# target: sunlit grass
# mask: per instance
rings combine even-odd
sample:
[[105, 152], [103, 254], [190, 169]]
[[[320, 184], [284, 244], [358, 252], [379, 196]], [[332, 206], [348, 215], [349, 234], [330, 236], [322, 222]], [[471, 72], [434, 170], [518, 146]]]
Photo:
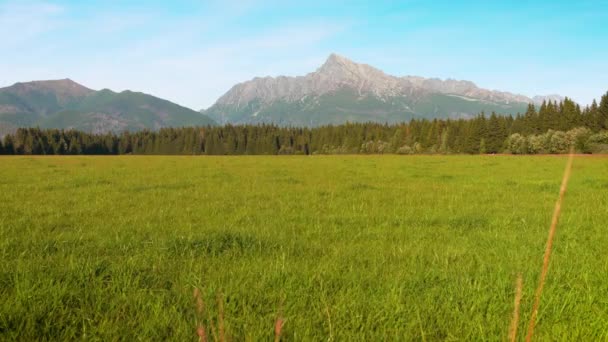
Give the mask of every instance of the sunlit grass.
[[[284, 340], [506, 340], [513, 311], [514, 286], [517, 273], [524, 275], [519, 331], [525, 331], [542, 262], [548, 227], [567, 157], [415, 156], [213, 157], [124, 157], [0, 157], [0, 339], [30, 340], [49, 339], [197, 340], [197, 312], [192, 294], [197, 287], [213, 322], [217, 322], [217, 295], [224, 299], [225, 333], [235, 340], [273, 340], [279, 309], [284, 319], [281, 335]], [[608, 233], [608, 158], [576, 158], [557, 233], [550, 268], [541, 303], [535, 337], [544, 340], [602, 340], [608, 338]]]

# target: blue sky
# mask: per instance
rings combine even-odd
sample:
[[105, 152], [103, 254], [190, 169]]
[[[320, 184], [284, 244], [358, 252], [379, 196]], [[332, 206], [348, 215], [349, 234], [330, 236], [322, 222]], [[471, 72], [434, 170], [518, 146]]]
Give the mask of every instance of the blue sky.
[[246, 0], [172, 1], [81, 1], [53, 0], [35, 1], [0, 0], [0, 87], [31, 80], [69, 78], [95, 89], [108, 88], [118, 91], [128, 89], [146, 92], [195, 109], [208, 107], [233, 85], [257, 76], [300, 75], [314, 71], [333, 51], [358, 62], [368, 63], [390, 74], [473, 80], [478, 86], [520, 93], [528, 96], [557, 93], [571, 97], [584, 105], [608, 91], [608, 1], [347, 1], [268, 1]]

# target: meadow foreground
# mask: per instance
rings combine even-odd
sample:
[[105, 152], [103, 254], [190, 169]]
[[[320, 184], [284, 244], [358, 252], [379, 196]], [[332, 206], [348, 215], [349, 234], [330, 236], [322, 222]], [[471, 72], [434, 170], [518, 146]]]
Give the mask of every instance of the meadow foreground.
[[[276, 317], [284, 317], [283, 340], [505, 340], [512, 313], [516, 274], [524, 275], [520, 330], [526, 330], [554, 203], [557, 197], [566, 156], [461, 156], [165, 157], [156, 156], [80, 157], [0, 157], [0, 340], [196, 340], [197, 315], [192, 294], [195, 287], [201, 291], [205, 307], [203, 322], [212, 337], [211, 326], [217, 326], [219, 299], [223, 304], [226, 335], [233, 340], [268, 340], [273, 338]], [[608, 254], [604, 251], [608, 243], [608, 157], [576, 157], [563, 208], [535, 332], [537, 340], [603, 340], [608, 338]]]

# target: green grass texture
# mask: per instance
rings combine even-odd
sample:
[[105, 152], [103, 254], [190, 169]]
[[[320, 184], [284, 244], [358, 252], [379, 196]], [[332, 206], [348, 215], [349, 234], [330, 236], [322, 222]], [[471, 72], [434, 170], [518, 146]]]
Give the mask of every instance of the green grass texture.
[[[283, 341], [437, 341], [503, 341], [507, 339], [518, 272], [524, 276], [519, 339], [523, 341], [541, 268], [547, 234], [567, 156], [391, 156], [288, 156], [190, 157], [134, 156], [104, 157], [0, 157], [0, 340], [197, 341], [196, 322], [201, 319], [210, 337], [219, 320], [218, 300], [222, 303], [226, 337], [234, 341], [273, 340], [276, 317], [284, 317]], [[535, 329], [535, 340], [607, 340], [608, 334], [608, 157], [575, 157]], [[192, 293], [199, 288], [206, 313], [198, 318]]]

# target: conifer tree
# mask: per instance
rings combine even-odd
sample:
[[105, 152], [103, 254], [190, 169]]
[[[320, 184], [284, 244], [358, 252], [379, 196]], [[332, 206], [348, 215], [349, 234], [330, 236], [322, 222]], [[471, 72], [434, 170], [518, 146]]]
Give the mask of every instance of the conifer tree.
[[526, 132], [524, 133], [536, 133], [539, 129], [536, 110], [534, 104], [530, 103], [527, 108], [526, 112], [523, 119]]
[[119, 151], [119, 154], [127, 154], [132, 153], [132, 146], [131, 137], [130, 133], [127, 131], [121, 134], [120, 138], [120, 142], [118, 147]]
[[450, 145], [449, 140], [450, 136], [449, 131], [449, 126], [442, 131], [440, 139], [439, 152], [445, 154], [449, 153], [450, 151]]
[[596, 121], [599, 128], [604, 130], [608, 129], [608, 92], [602, 96], [598, 107], [597, 114], [597, 119]]
[[560, 116], [560, 125], [559, 130], [566, 131], [573, 128], [577, 127], [581, 122], [581, 117], [580, 108], [577, 109], [576, 103], [570, 99], [566, 97], [561, 104], [560, 109], [561, 109]]
[[403, 142], [403, 131], [399, 128], [398, 127], [395, 131], [391, 140], [391, 149], [394, 153], [396, 151], [402, 146]]
[[[560, 123], [558, 107], [557, 103], [555, 104], [551, 101], [549, 101], [547, 105], [547, 129], [551, 129], [555, 130], [558, 129]], [[542, 132], [538, 132], [536, 133], [540, 133]]]
[[7, 135], [4, 139], [4, 153], [8, 155], [10, 155], [15, 154], [14, 147], [14, 143], [13, 138], [11, 135]]
[[490, 117], [488, 124], [488, 129], [487, 138], [485, 142], [486, 153], [498, 153], [501, 149], [504, 142], [507, 136], [506, 131], [504, 127], [501, 123], [498, 116], [493, 112]]
[[593, 100], [591, 106], [586, 109], [586, 113], [584, 114], [584, 118], [585, 126], [589, 128], [594, 131], [598, 131], [602, 128], [599, 124], [598, 115], [599, 107], [596, 100], [594, 98]]
[[82, 152], [82, 146], [79, 142], [77, 138], [75, 138], [70, 141], [69, 149], [68, 147], [68, 152], [69, 154], [74, 155], [81, 154]]
[[595, 101], [583, 110], [568, 97], [561, 102], [542, 102], [538, 113], [533, 105], [529, 105], [525, 115], [503, 116], [493, 113], [487, 119], [484, 112], [474, 118], [452, 120], [436, 119], [430, 120], [420, 119], [396, 125], [372, 123], [350, 123], [309, 128], [280, 127], [268, 124], [207, 127], [164, 128], [157, 131], [124, 132], [118, 135], [111, 133], [101, 135], [69, 130], [43, 130], [36, 128], [20, 129], [4, 138], [0, 145], [3, 153], [30, 154], [233, 154], [279, 154], [348, 153], [358, 153], [362, 151], [377, 153], [395, 152], [402, 147], [407, 146], [404, 150], [429, 153], [498, 153], [514, 140], [506, 137], [519, 133], [516, 140], [527, 146], [522, 153], [530, 146], [541, 146], [547, 130], [561, 130], [558, 136], [563, 137], [565, 132], [577, 127], [585, 127], [595, 132], [608, 128], [608, 92], [598, 105]]

